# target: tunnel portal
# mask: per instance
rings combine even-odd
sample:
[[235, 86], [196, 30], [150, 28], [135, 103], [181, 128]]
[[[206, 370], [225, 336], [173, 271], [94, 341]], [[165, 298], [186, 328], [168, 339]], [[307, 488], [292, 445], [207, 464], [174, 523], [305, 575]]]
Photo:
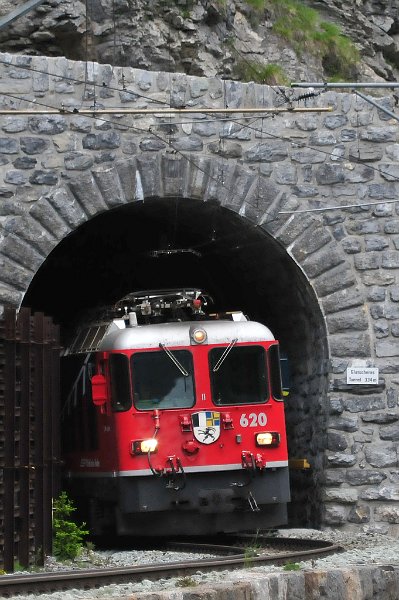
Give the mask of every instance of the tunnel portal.
[[324, 321], [314, 293], [301, 270], [282, 246], [262, 229], [215, 202], [203, 202], [182, 198], [153, 199], [120, 207], [96, 216], [69, 235], [54, 249], [35, 276], [24, 298], [23, 305], [50, 314], [60, 323], [64, 344], [72, 327], [90, 309], [112, 304], [129, 292], [147, 289], [165, 289], [185, 287], [197, 287], [208, 292], [214, 300], [216, 310], [241, 310], [251, 318], [267, 325], [280, 342], [283, 355], [287, 357], [290, 371], [290, 393], [286, 402], [286, 415], [291, 457], [307, 458], [315, 466], [311, 475], [294, 473], [292, 477], [292, 518], [294, 522], [318, 524], [320, 520], [315, 489], [319, 475], [325, 416], [324, 412], [327, 348]]

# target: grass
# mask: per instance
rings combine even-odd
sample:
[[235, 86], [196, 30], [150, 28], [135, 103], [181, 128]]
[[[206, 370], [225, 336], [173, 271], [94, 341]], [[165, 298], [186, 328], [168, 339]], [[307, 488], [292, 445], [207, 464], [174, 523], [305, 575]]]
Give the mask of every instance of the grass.
[[359, 60], [359, 52], [348, 37], [343, 34], [339, 26], [329, 22], [323, 21], [317, 11], [305, 5], [298, 0], [266, 0], [275, 20], [272, 30], [290, 43], [299, 56], [306, 51], [320, 58], [327, 76], [336, 79], [352, 79], [355, 73], [356, 65]]
[[[356, 75], [356, 66], [361, 58], [357, 49], [348, 37], [344, 35], [338, 25], [323, 20], [318, 11], [305, 5], [301, 0], [246, 0], [246, 3], [258, 13], [267, 10], [274, 22], [273, 31], [289, 43], [300, 57], [307, 52], [312, 55], [318, 57], [321, 61], [328, 80], [332, 81], [353, 80]], [[281, 73], [277, 75], [273, 74], [266, 76], [272, 79], [277, 76], [277, 84], [283, 84], [287, 82], [281, 80]]]
[[241, 59], [236, 62], [234, 69], [234, 74], [239, 80], [244, 82], [253, 81], [257, 83], [272, 85], [284, 85], [288, 83], [288, 80], [282, 67], [274, 63], [262, 64], [252, 60], [243, 60]]
[[288, 571], [297, 571], [301, 569], [300, 564], [298, 563], [286, 563], [283, 568], [283, 570]]
[[176, 586], [185, 588], [188, 587], [193, 587], [197, 586], [197, 584], [195, 580], [190, 577], [185, 577], [180, 579], [176, 582]]

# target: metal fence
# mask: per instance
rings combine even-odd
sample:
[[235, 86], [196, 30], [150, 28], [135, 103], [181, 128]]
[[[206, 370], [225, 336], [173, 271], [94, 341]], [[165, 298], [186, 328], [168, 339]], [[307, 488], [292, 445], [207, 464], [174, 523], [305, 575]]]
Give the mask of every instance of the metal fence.
[[59, 420], [60, 402], [59, 385], [60, 381], [59, 370], [59, 327], [41, 313], [31, 314], [30, 308], [22, 308], [18, 314], [12, 309], [6, 309], [0, 321], [0, 568], [11, 573], [17, 564], [25, 567], [43, 564], [45, 555], [52, 551], [52, 498], [58, 495], [60, 483], [60, 433]]

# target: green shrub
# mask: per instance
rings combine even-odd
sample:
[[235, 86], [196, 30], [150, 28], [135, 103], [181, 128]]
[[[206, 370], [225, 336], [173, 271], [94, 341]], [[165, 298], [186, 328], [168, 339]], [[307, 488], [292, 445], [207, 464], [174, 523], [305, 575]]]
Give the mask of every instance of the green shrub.
[[56, 557], [61, 560], [73, 560], [79, 555], [83, 547], [82, 543], [85, 536], [89, 533], [85, 528], [85, 523], [78, 525], [71, 519], [71, 515], [76, 509], [73, 505], [72, 501], [67, 496], [66, 492], [62, 492], [59, 497], [54, 501], [53, 512], [53, 533], [54, 537], [53, 544], [53, 552]]

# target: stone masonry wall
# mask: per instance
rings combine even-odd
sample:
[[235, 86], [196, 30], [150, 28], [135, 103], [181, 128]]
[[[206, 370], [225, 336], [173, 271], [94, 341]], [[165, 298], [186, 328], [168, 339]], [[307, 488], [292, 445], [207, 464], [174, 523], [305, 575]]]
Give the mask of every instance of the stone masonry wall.
[[[149, 198], [178, 196], [206, 201], [213, 199], [264, 229], [286, 248], [314, 291], [326, 323], [330, 360], [329, 389], [322, 401], [326, 407], [327, 433], [317, 446], [326, 448], [318, 459], [322, 472], [323, 525], [399, 530], [399, 275], [399, 181], [399, 124], [355, 95], [329, 92], [307, 101], [306, 106], [333, 106], [332, 113], [284, 113], [246, 122], [234, 115], [229, 122], [197, 113], [182, 126], [182, 116], [80, 115], [81, 107], [120, 107], [124, 108], [285, 106], [280, 92], [258, 85], [128, 69], [56, 59], [0, 54], [0, 109], [62, 107], [75, 114], [0, 115], [0, 303], [19, 306], [31, 280], [49, 253], [66, 235], [97, 214], [126, 203]], [[346, 368], [357, 363], [380, 368], [379, 385], [346, 385]], [[393, 111], [393, 97], [378, 99]]]

